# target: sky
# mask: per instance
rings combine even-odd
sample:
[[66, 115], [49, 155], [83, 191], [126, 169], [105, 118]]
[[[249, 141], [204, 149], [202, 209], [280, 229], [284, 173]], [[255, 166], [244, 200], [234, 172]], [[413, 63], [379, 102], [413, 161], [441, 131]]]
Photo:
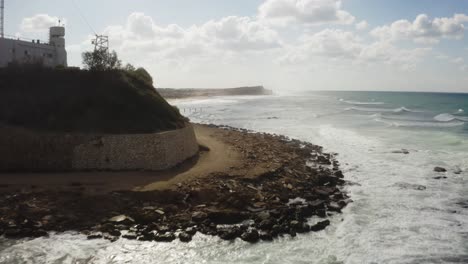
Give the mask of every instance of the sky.
[[219, 88], [252, 85], [263, 85], [278, 92], [313, 90], [358, 90], [468, 92], [468, 41], [465, 35], [468, 29], [468, 0], [288, 0], [239, 0], [233, 1], [203, 0], [5, 0], [5, 34], [17, 37], [47, 40], [48, 27], [58, 24], [59, 19], [65, 24], [67, 33], [66, 42], [70, 66], [81, 66], [81, 53], [93, 49], [91, 38], [96, 34], [109, 35], [111, 49], [116, 51], [123, 62], [147, 69], [154, 76], [156, 87], [187, 88]]

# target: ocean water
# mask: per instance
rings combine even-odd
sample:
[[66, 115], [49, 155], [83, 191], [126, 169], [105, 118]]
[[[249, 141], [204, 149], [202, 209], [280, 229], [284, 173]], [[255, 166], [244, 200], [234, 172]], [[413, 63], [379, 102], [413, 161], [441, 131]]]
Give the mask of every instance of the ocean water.
[[[215, 238], [197, 235], [192, 243], [186, 244], [178, 242], [170, 243], [142, 242], [121, 240], [111, 243], [103, 240], [87, 241], [84, 236], [73, 234], [54, 234], [47, 238], [15, 241], [0, 239], [0, 263], [468, 263], [468, 94], [403, 93], [377, 92], [311, 92], [292, 95], [249, 97], [219, 97], [203, 99], [173, 101], [193, 122], [221, 124], [267, 132], [278, 133], [324, 146], [326, 151], [336, 152], [347, 181], [345, 189], [354, 201], [343, 212], [332, 219], [332, 225], [323, 232], [300, 235], [296, 238], [284, 237], [271, 243], [260, 243], [253, 245], [240, 241], [228, 242]], [[434, 172], [434, 166], [441, 166], [449, 170], [444, 175]], [[445, 175], [446, 179], [435, 179]]]

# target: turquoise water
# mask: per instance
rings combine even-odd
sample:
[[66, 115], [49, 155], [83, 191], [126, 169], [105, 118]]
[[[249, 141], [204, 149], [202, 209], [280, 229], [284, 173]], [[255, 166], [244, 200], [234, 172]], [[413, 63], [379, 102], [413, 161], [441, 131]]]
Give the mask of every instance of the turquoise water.
[[[33, 240], [11, 241], [0, 240], [0, 263], [259, 263], [325, 263], [329, 264], [396, 263], [468, 263], [468, 94], [351, 92], [309, 92], [277, 96], [258, 96], [222, 97], [173, 101], [185, 115], [195, 122], [221, 124], [262, 131], [281, 134], [322, 145], [326, 151], [339, 153], [338, 157], [347, 182], [344, 188], [354, 201], [341, 214], [331, 218], [332, 225], [323, 232], [299, 235], [295, 238], [285, 237], [270, 243], [260, 243], [253, 245], [240, 241], [228, 242], [215, 238], [197, 235], [192, 243], [186, 244], [177, 242], [169, 244], [120, 240], [114, 243], [102, 240], [88, 241], [82, 236], [74, 234], [62, 234]], [[442, 166], [448, 170], [446, 174], [434, 173], [434, 166]], [[403, 155], [403, 149], [409, 153]]]

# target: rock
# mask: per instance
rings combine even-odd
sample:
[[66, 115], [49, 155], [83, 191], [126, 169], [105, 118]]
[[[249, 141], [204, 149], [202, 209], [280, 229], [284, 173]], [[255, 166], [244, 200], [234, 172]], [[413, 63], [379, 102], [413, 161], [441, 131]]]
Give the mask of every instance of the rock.
[[272, 228], [274, 224], [274, 222], [270, 220], [264, 220], [258, 224], [257, 227], [262, 230], [268, 230]]
[[329, 224], [330, 226], [330, 222], [329, 220], [325, 220], [325, 221], [320, 222], [310, 227], [310, 230], [314, 232], [320, 231], [325, 229]]
[[168, 233], [161, 234], [159, 233], [154, 236], [155, 241], [160, 242], [171, 242], [175, 240], [176, 238], [176, 237], [173, 233], [167, 232]]
[[251, 243], [255, 243], [259, 241], [260, 237], [260, 236], [257, 230], [253, 229], [249, 229], [251, 230], [248, 230], [241, 235], [241, 239], [247, 242]]
[[137, 238], [137, 234], [133, 232], [128, 232], [128, 233], [122, 236], [122, 238], [124, 238], [130, 240], [136, 240]]
[[317, 217], [318, 216], [324, 218], [327, 216], [326, 213], [326, 209], [320, 209], [316, 210]]
[[341, 212], [341, 208], [342, 208], [339, 204], [335, 202], [331, 202], [327, 207], [329, 211], [337, 212]]
[[119, 237], [121, 236], [121, 232], [119, 230], [113, 229], [115, 230], [111, 230], [107, 233], [110, 235], [115, 237]]
[[108, 220], [109, 222], [121, 224], [126, 225], [130, 225], [134, 223], [135, 221], [134, 219], [128, 216], [124, 215], [120, 215], [113, 217]]
[[410, 153], [407, 149], [402, 149], [400, 150], [392, 151], [392, 153], [399, 154], [406, 154], [406, 155]]
[[181, 232], [178, 236], [180, 241], [183, 242], [190, 242], [192, 239], [192, 235], [189, 234], [185, 232]]
[[445, 176], [438, 176], [436, 177], [433, 178], [437, 180], [443, 179], [447, 179], [447, 177]]
[[202, 222], [206, 219], [208, 215], [206, 213], [199, 211], [195, 211], [197, 212], [193, 212], [191, 218], [192, 216], [192, 221], [197, 222]]
[[96, 232], [89, 234], [87, 237], [88, 240], [101, 239], [103, 238], [103, 234], [99, 232]]
[[436, 167], [435, 166], [434, 171], [437, 172], [443, 173], [448, 171], [444, 168], [442, 167], [441, 167]]
[[238, 211], [230, 210], [208, 210], [207, 213], [208, 213], [207, 218], [210, 219], [213, 223], [218, 224], [227, 224], [227, 225], [240, 223], [241, 222], [246, 219], [248, 215], [244, 213]]
[[40, 237], [44, 237], [48, 236], [48, 234], [45, 230], [39, 229], [38, 230], [34, 230], [32, 233], [32, 236], [37, 238]]
[[342, 179], [344, 178], [344, 176], [341, 170], [339, 170], [335, 172], [334, 175], [334, 176], [339, 178]]
[[189, 227], [185, 229], [185, 232], [190, 235], [193, 236], [197, 233], [197, 229], [194, 227]]
[[232, 227], [230, 228], [224, 229], [218, 232], [219, 237], [224, 240], [233, 240], [242, 235], [242, 230], [238, 227]]
[[18, 238], [22, 236], [22, 231], [20, 229], [12, 228], [10, 229], [6, 229], [4, 232], [4, 236], [7, 238]]
[[273, 241], [273, 237], [270, 233], [266, 232], [264, 232], [260, 233], [260, 236], [259, 236], [261, 240], [266, 241]]

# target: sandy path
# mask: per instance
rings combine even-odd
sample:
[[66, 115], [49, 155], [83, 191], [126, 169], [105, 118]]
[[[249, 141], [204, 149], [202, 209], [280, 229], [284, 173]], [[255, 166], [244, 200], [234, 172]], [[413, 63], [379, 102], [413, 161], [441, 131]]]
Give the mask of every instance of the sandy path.
[[203, 152], [198, 161], [192, 168], [185, 172], [179, 174], [174, 177], [167, 180], [158, 181], [136, 189], [137, 190], [149, 191], [159, 189], [166, 189], [188, 179], [192, 179], [198, 177], [203, 177], [215, 172], [228, 172], [231, 167], [239, 166], [241, 159], [241, 155], [230, 146], [222, 142], [217, 134], [220, 132], [215, 129], [203, 126], [195, 125], [194, 127], [197, 139], [200, 144], [209, 148], [209, 152]]

